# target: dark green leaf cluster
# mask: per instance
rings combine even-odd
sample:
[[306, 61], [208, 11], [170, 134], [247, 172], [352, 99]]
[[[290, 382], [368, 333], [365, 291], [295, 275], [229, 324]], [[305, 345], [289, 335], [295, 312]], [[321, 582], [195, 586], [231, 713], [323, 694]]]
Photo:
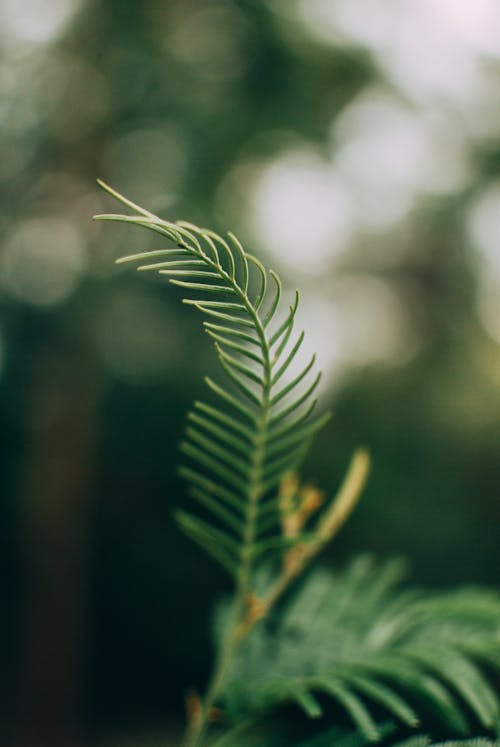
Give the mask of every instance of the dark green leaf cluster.
[[207, 377], [206, 382], [215, 397], [215, 403], [195, 402], [181, 448], [190, 461], [180, 470], [191, 486], [191, 496], [201, 506], [204, 518], [180, 511], [177, 517], [184, 531], [218, 561], [232, 576], [237, 576], [268, 551], [283, 546], [278, 507], [277, 488], [283, 476], [300, 462], [314, 433], [324, 424], [328, 416], [310, 417], [316, 401], [312, 397], [321, 376], [314, 372], [315, 355], [302, 366], [298, 364], [304, 333], [296, 334], [294, 325], [299, 299], [298, 293], [283, 315], [281, 308], [282, 285], [274, 271], [268, 273], [257, 258], [245, 251], [234, 235], [223, 237], [185, 222], [172, 223], [156, 216], [103, 185], [113, 196], [136, 211], [136, 215], [100, 215], [98, 219], [119, 221], [144, 227], [169, 240], [174, 246], [123, 258], [119, 261], [140, 261], [139, 270], [156, 271], [192, 295], [184, 301], [205, 315], [204, 328], [214, 343], [226, 380], [215, 381]]
[[[386, 740], [387, 747], [500, 747], [500, 741], [486, 738], [474, 738], [468, 739], [450, 740], [443, 742], [436, 742], [426, 735], [419, 734], [403, 740], [394, 741], [394, 739]], [[364, 747], [366, 742], [357, 732], [346, 733], [336, 728], [321, 735], [302, 741], [297, 747]], [[392, 732], [394, 730], [389, 726], [388, 731]]]
[[[500, 747], [500, 740], [492, 739], [482, 737], [441, 741], [434, 741], [428, 735], [419, 734], [400, 740], [393, 741], [395, 737], [384, 739], [384, 747]], [[334, 727], [314, 736], [300, 741], [294, 747], [366, 747], [367, 742], [359, 732], [347, 731]], [[261, 744], [260, 747], [290, 747], [283, 742], [278, 742], [272, 740]], [[382, 729], [388, 734], [393, 734], [394, 730], [393, 724]], [[239, 744], [239, 747], [251, 747], [244, 741]]]
[[500, 599], [497, 593], [472, 588], [442, 593], [394, 590], [401, 575], [401, 562], [391, 562], [379, 568], [374, 567], [369, 557], [360, 557], [338, 576], [321, 569], [314, 571], [296, 594], [270, 622], [255, 630], [241, 650], [225, 695], [225, 704], [231, 717], [237, 721], [254, 714], [272, 713], [276, 707], [293, 702], [312, 719], [343, 710], [366, 741], [379, 741], [383, 736], [379, 717], [392, 719], [406, 729], [425, 726], [427, 719], [433, 719], [446, 734], [466, 735], [494, 729], [500, 714], [499, 697], [489, 676], [500, 671]]

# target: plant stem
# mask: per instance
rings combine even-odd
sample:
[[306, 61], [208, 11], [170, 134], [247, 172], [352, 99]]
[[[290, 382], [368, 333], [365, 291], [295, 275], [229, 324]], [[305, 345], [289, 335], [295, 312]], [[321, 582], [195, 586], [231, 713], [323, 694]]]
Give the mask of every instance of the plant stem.
[[235, 600], [233, 621], [222, 646], [215, 664], [213, 673], [205, 695], [199, 717], [188, 725], [183, 747], [199, 747], [203, 742], [209, 723], [210, 712], [214, 706], [217, 699], [224, 686], [227, 677], [230, 671], [234, 655], [243, 639], [239, 632], [241, 628], [241, 623], [246, 613], [244, 599], [239, 593]]

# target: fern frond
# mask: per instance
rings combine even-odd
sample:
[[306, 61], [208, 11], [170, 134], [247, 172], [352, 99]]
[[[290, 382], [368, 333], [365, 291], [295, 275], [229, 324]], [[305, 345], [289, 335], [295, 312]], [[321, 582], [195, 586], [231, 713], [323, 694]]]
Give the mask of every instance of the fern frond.
[[449, 593], [400, 592], [395, 589], [402, 572], [401, 562], [392, 562], [376, 569], [368, 557], [358, 558], [340, 575], [317, 569], [268, 626], [256, 629], [241, 651], [231, 681], [227, 682], [225, 700], [229, 715], [235, 719], [269, 713], [286, 703], [295, 703], [310, 716], [317, 718], [332, 709], [343, 711], [366, 741], [377, 741], [382, 735], [376, 718], [381, 714], [408, 728], [414, 728], [432, 719], [451, 735], [466, 735], [482, 730], [493, 730], [500, 717], [500, 695], [491, 678], [493, 673], [500, 674], [500, 598], [497, 593], [476, 589], [464, 589]]
[[[193, 500], [202, 506], [206, 520], [182, 512], [180, 522], [183, 529], [243, 585], [248, 585], [252, 562], [261, 543], [272, 539], [280, 529], [277, 502], [272, 500], [284, 475], [295, 468], [303, 457], [313, 436], [326, 422], [328, 416], [312, 419], [313, 396], [321, 375], [314, 371], [315, 355], [302, 367], [297, 364], [305, 333], [295, 333], [295, 318], [299, 301], [298, 292], [285, 312], [281, 309], [282, 283], [274, 271], [267, 272], [258, 259], [247, 252], [232, 233], [226, 238], [187, 222], [170, 222], [157, 217], [101, 183], [105, 190], [136, 213], [132, 215], [104, 214], [95, 217], [100, 220], [121, 221], [149, 229], [169, 240], [174, 246], [121, 258], [118, 262], [138, 262], [140, 271], [155, 271], [189, 293], [183, 303], [194, 307], [205, 317], [204, 328], [213, 342], [225, 380], [205, 379], [216, 401], [209, 403], [197, 402], [188, 417], [190, 422], [181, 449], [189, 461], [180, 471], [190, 484]], [[274, 506], [271, 521], [269, 505]], [[209, 525], [215, 530], [210, 538]]]

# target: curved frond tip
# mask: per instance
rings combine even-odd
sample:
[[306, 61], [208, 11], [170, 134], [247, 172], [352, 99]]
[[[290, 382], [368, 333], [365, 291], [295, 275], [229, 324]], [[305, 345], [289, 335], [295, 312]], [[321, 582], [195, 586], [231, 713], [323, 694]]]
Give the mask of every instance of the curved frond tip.
[[183, 221], [168, 222], [136, 204], [100, 180], [102, 188], [131, 211], [130, 215], [106, 214], [95, 216], [97, 220], [120, 221], [150, 230], [167, 240], [164, 247], [120, 258], [119, 263], [137, 263], [139, 270], [155, 272], [186, 292], [184, 303], [193, 307], [205, 317], [204, 327], [213, 344], [220, 363], [222, 378], [206, 379], [213, 401], [195, 404], [182, 447], [188, 463], [180, 470], [190, 485], [193, 501], [201, 507], [201, 517], [183, 513], [179, 519], [182, 528], [232, 575], [241, 579], [248, 576], [260, 542], [273, 547], [273, 537], [281, 537], [282, 525], [277, 497], [281, 481], [302, 459], [313, 436], [326, 422], [327, 416], [313, 417], [314, 395], [320, 380], [315, 357], [302, 359], [303, 331], [295, 332], [295, 321], [299, 300], [298, 291], [291, 302], [284, 301], [281, 281], [274, 271], [267, 271], [259, 260], [248, 252], [232, 233], [225, 236]]

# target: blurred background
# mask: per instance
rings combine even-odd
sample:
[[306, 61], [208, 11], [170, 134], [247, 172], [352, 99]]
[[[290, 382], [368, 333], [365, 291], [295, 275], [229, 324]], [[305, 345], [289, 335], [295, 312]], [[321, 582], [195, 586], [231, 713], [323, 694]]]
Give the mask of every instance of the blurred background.
[[98, 175], [160, 215], [233, 230], [252, 251], [281, 274], [290, 293], [299, 285], [303, 299], [300, 320], [323, 369], [322, 404], [334, 412], [304, 466], [304, 477], [333, 492], [353, 448], [361, 442], [371, 449], [375, 466], [362, 504], [324, 561], [339, 564], [359, 550], [408, 557], [412, 580], [437, 586], [465, 581], [498, 584], [500, 551], [500, 4], [495, 0], [162, 0], [0, 0], [0, 309], [0, 579], [1, 743], [15, 747], [145, 747], [176, 742], [186, 689], [204, 684], [211, 656], [209, 617], [212, 600], [227, 591], [226, 579], [172, 526], [171, 510], [186, 499], [176, 475], [177, 445], [191, 400], [205, 393], [201, 377], [216, 365], [197, 318], [165, 282], [114, 267], [116, 256], [160, 245], [153, 235], [133, 228], [90, 222], [93, 213], [117, 208], [94, 184]]

